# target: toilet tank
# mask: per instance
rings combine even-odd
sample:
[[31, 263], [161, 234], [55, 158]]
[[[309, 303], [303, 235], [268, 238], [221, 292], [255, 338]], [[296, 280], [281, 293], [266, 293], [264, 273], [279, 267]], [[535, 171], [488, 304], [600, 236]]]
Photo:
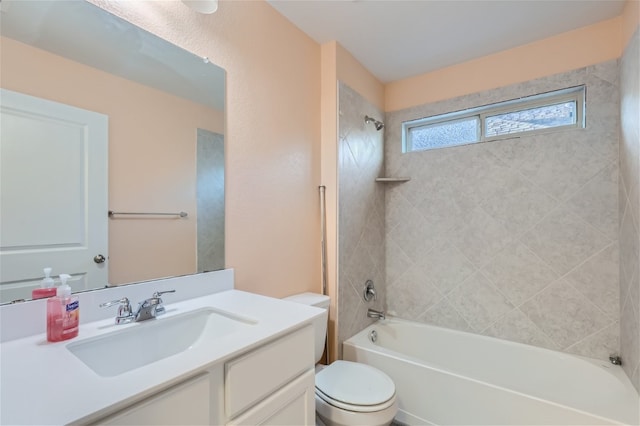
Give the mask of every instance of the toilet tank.
[[283, 299], [289, 301], [308, 305], [320, 308], [325, 309], [325, 314], [315, 319], [313, 323], [315, 336], [315, 355], [316, 363], [321, 360], [324, 349], [327, 331], [328, 313], [330, 302], [330, 298], [327, 296], [319, 294], [307, 292], [287, 297]]

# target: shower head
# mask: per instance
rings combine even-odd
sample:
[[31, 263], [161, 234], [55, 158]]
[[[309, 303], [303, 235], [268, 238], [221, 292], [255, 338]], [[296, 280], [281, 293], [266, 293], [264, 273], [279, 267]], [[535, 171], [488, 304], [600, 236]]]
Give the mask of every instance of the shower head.
[[374, 125], [377, 131], [379, 131], [384, 128], [384, 123], [380, 121], [366, 115], [365, 118], [365, 123], [374, 123]]

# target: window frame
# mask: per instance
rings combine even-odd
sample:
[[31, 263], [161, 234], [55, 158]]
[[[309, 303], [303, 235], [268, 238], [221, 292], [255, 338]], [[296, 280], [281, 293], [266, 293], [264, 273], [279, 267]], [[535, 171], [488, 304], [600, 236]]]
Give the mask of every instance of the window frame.
[[[585, 128], [586, 90], [586, 85], [580, 85], [567, 88], [472, 108], [403, 122], [402, 127], [402, 153], [416, 152], [481, 143], [532, 135], [572, 129]], [[527, 130], [486, 137], [486, 118], [494, 116], [547, 106], [551, 106], [568, 102], [576, 102], [576, 118], [575, 123], [541, 129]], [[479, 140], [471, 142], [453, 143], [449, 145], [429, 148], [412, 149], [411, 136], [411, 130], [418, 128], [436, 125], [444, 123], [457, 121], [477, 116], [479, 123]]]

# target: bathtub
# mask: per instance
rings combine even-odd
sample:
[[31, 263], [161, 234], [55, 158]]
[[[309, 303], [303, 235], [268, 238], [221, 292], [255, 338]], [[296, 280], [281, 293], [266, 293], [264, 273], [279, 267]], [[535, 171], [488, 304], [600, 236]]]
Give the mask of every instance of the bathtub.
[[[343, 343], [343, 359], [369, 364], [387, 373], [396, 383], [399, 410], [396, 420], [404, 424], [467, 425], [574, 425], [639, 424], [640, 401], [637, 393], [621, 368], [608, 362], [586, 358], [489, 337], [392, 318], [375, 323]], [[369, 337], [372, 331], [377, 332], [377, 340], [372, 342]]]

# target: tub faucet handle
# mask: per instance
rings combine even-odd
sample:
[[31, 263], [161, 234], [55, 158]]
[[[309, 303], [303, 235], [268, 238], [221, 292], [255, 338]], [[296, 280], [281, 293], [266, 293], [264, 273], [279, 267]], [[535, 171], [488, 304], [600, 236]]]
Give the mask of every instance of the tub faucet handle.
[[377, 296], [374, 285], [373, 281], [370, 279], [365, 282], [365, 287], [363, 295], [364, 300], [367, 302], [371, 301], [372, 299], [375, 301], [377, 300]]

